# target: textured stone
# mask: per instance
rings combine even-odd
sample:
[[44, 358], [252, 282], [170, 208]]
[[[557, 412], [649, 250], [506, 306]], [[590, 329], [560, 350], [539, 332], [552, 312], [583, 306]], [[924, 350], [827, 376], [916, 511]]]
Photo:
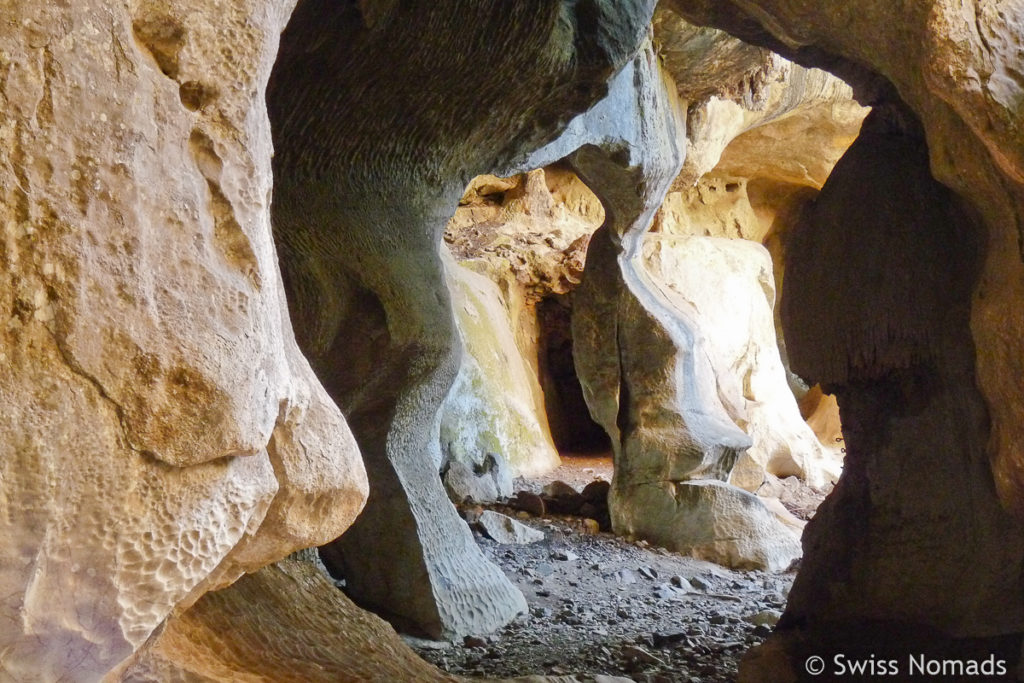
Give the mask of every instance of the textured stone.
[[36, 680], [98, 679], [145, 641], [171, 611], [252, 569], [343, 532], [366, 497], [366, 480], [351, 433], [294, 344], [288, 321], [269, 225], [270, 132], [262, 94], [290, 3], [251, 0], [219, 8], [200, 1], [121, 3], [94, 1], [70, 4], [4, 2], [0, 49], [0, 225], [3, 231], [0, 306], [7, 314], [0, 337], [0, 399], [7, 421], [0, 447], [0, 538], [0, 657], [5, 675]]
[[823, 448], [810, 428], [802, 419], [795, 399], [789, 388], [776, 343], [773, 311], [775, 294], [771, 260], [764, 248], [750, 241], [703, 237], [676, 237], [652, 233], [645, 238], [644, 253], [648, 273], [667, 287], [667, 294], [677, 309], [692, 310], [718, 380], [718, 391], [734, 419], [754, 442], [745, 454], [766, 472], [781, 477], [797, 475], [814, 487], [839, 478], [841, 463]]
[[[510, 464], [517, 474], [533, 475], [549, 471], [558, 465], [559, 459], [546, 422], [543, 398], [535, 369], [528, 364], [516, 342], [510, 318], [497, 285], [482, 275], [473, 272], [450, 260], [446, 260], [446, 271], [457, 323], [465, 349], [458, 375], [442, 407], [440, 428], [441, 452], [445, 461], [457, 461], [479, 469], [489, 453]], [[496, 496], [509, 496], [512, 492], [510, 478], [497, 483]]]
[[[1024, 565], [1024, 532], [997, 501], [984, 447], [988, 432], [984, 404], [974, 382], [974, 353], [968, 329], [969, 299], [977, 255], [977, 223], [957, 197], [930, 176], [927, 148], [912, 116], [900, 104], [878, 105], [797, 228], [790, 245], [783, 313], [794, 370], [835, 390], [842, 413], [847, 454], [844, 474], [833, 495], [823, 503], [803, 539], [808, 553], [790, 597], [786, 618], [802, 621], [865, 622], [886, 614], [958, 637], [981, 637], [1024, 631], [1024, 590], [1019, 569]], [[890, 511], [901, 524], [891, 524], [878, 510]], [[966, 580], [974, 590], [961, 590]]]
[[[496, 295], [507, 312], [490, 311], [495, 323], [507, 319], [522, 359], [510, 360], [511, 364], [529, 368], [535, 379], [530, 380], [535, 413], [529, 447], [507, 447], [516, 467], [528, 474], [544, 472], [557, 462], [553, 452], [537, 448], [532, 442], [553, 441], [560, 450], [586, 450], [602, 440], [603, 430], [587, 418], [587, 411], [572, 364], [570, 324], [571, 291], [580, 281], [589, 237], [604, 219], [604, 208], [581, 180], [563, 164], [555, 164], [504, 180], [482, 175], [471, 182], [445, 232], [445, 240], [460, 264], [492, 280], [500, 293]], [[484, 422], [501, 421], [505, 400], [496, 394], [492, 405], [481, 399], [477, 405], [488, 414]], [[491, 343], [480, 340], [476, 348], [467, 343], [467, 355], [482, 354], [477, 364], [484, 364], [494, 356]], [[463, 308], [454, 306], [462, 328]], [[477, 329], [487, 318], [474, 318]], [[520, 405], [528, 405], [528, 397], [523, 393]], [[457, 386], [450, 395], [449, 403], [460, 390]]]
[[641, 512], [646, 516], [642, 525], [639, 521], [623, 527], [622, 531], [641, 534], [658, 544], [698, 558], [735, 568], [784, 570], [801, 555], [799, 530], [781, 523], [758, 496], [719, 481], [709, 480], [695, 480], [683, 482], [665, 482], [633, 487], [627, 505], [638, 512], [631, 518], [638, 521]]
[[229, 588], [207, 594], [183, 614], [173, 617], [149, 646], [119, 675], [120, 680], [159, 683], [170, 681], [244, 681], [248, 682], [370, 680], [409, 681], [458, 681], [423, 661], [411, 650], [385, 621], [358, 608], [311, 564], [289, 559], [243, 578]]
[[572, 114], [586, 110], [603, 96], [608, 80], [634, 54], [650, 22], [654, 1], [493, 5], [450, 1], [409, 5], [390, 4], [379, 14], [363, 13], [357, 4], [309, 0], [299, 4], [288, 25], [268, 88], [267, 102], [274, 134], [274, 228], [291, 314], [301, 347], [347, 417], [364, 457], [372, 489], [365, 511], [349, 531], [333, 545], [330, 561], [357, 600], [414, 623], [433, 636], [489, 632], [527, 608], [522, 595], [481, 553], [446, 497], [437, 473], [440, 463], [439, 412], [459, 368], [460, 348], [439, 250], [444, 228], [470, 177], [489, 172], [524, 170], [523, 159], [558, 135]]
[[540, 531], [527, 526], [505, 515], [487, 509], [480, 516], [478, 523], [485, 533], [492, 539], [499, 543], [520, 545], [537, 542], [544, 539], [544, 533]]

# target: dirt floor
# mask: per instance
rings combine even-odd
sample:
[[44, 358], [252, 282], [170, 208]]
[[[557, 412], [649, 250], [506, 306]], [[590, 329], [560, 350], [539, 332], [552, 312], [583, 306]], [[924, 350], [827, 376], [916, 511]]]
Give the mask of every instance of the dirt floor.
[[[485, 554], [500, 566], [526, 596], [530, 611], [493, 636], [471, 637], [458, 644], [413, 641], [421, 656], [448, 672], [476, 678], [498, 678], [534, 675], [615, 675], [642, 682], [714, 682], [735, 680], [738, 662], [744, 653], [767, 636], [782, 610], [795, 573], [739, 572], [598, 531], [578, 517], [550, 515], [535, 517], [502, 505], [488, 506], [545, 533], [543, 540], [525, 545], [501, 545], [474, 530]], [[554, 480], [564, 481], [579, 490], [595, 479], [611, 480], [612, 466], [608, 456], [566, 457], [564, 466], [542, 479], [516, 481], [517, 488], [537, 492]], [[814, 509], [822, 493], [803, 491], [797, 507]]]

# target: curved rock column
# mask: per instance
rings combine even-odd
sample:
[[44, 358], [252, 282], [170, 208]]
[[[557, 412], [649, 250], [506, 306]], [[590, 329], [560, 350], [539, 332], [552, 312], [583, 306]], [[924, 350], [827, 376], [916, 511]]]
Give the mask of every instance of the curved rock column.
[[290, 331], [269, 225], [270, 127], [261, 98], [290, 2], [247, 0], [216, 8], [204, 1], [43, 3], [17, 0], [3, 3], [0, 36], [0, 278], [0, 412], [0, 678], [7, 680], [98, 680], [142, 644], [168, 615], [243, 573], [340, 534], [358, 512], [366, 496], [366, 479], [352, 435], [300, 353]]
[[795, 534], [781, 526], [754, 495], [724, 484], [739, 453], [750, 446], [751, 440], [734, 424], [717, 391], [715, 375], [691, 311], [672, 306], [643, 264], [642, 239], [682, 163], [682, 119], [672, 82], [667, 80], [652, 50], [647, 50], [613, 82], [608, 99], [576, 121], [548, 154], [576, 150], [567, 159], [604, 205], [607, 219], [591, 240], [582, 284], [575, 292], [573, 316], [574, 359], [592, 416], [612, 437], [616, 473], [609, 498], [616, 532], [641, 536], [668, 547], [736, 566], [786, 567], [800, 552]]
[[999, 505], [985, 448], [990, 426], [983, 398], [977, 387], [974, 349], [969, 330], [970, 294], [979, 266], [979, 223], [959, 199], [930, 176], [928, 151], [915, 118], [901, 106], [879, 105], [866, 121], [860, 135], [801, 220], [789, 245], [782, 314], [794, 368], [800, 375], [823, 383], [838, 396], [847, 448], [845, 471], [833, 494], [823, 503], [804, 534], [805, 557], [778, 634], [796, 630], [815, 641], [794, 646], [794, 662], [830, 646], [852, 658], [856, 653], [898, 656], [906, 671], [906, 654], [928, 653], [986, 658], [993, 652], [1016, 659], [1024, 624], [1024, 529]]
[[469, 178], [503, 165], [551, 140], [564, 125], [567, 113], [583, 111], [602, 96], [608, 80], [636, 49], [650, 19], [654, 1], [608, 2], [484, 3], [452, 0], [430, 3], [339, 3], [329, 0], [302, 1], [284, 34], [268, 97], [276, 147], [274, 225], [298, 339], [322, 380], [349, 420], [365, 458], [371, 484], [366, 510], [349, 532], [324, 552], [325, 561], [344, 574], [355, 599], [438, 637], [493, 630], [526, 608], [524, 599], [496, 567], [485, 560], [442, 489], [438, 473], [438, 411], [457, 371], [459, 346], [439, 253], [441, 235]]

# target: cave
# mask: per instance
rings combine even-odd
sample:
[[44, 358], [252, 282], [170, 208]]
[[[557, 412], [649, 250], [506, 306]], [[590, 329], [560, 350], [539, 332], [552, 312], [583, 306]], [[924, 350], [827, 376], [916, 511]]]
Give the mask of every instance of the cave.
[[541, 301], [538, 305], [538, 321], [541, 338], [539, 357], [541, 386], [544, 393], [547, 418], [555, 445], [563, 456], [570, 454], [598, 454], [610, 452], [611, 443], [607, 434], [590, 416], [572, 357], [571, 312], [571, 297], [552, 296]]
[[[1024, 325], [1024, 140], [1021, 131], [1023, 15], [1013, 4], [939, 1], [913, 8], [861, 0], [848, 3], [558, 0], [533, 3], [286, 0], [48, 3], [13, 0], [0, 33], [0, 309], [10, 312], [0, 334], [0, 539], [0, 678], [15, 680], [423, 680], [534, 675], [526, 680], [807, 680], [867, 673], [870, 677], [1024, 680], [1024, 489], [1022, 345]], [[550, 488], [542, 510], [513, 504], [516, 483], [551, 474], [567, 453], [610, 451], [615, 475], [600, 488]], [[497, 669], [511, 642], [544, 648], [582, 629], [588, 635], [522, 669]], [[551, 516], [567, 500], [593, 511], [601, 500], [611, 532], [589, 527], [590, 514]], [[812, 517], [793, 496], [796, 489], [825, 496]]]

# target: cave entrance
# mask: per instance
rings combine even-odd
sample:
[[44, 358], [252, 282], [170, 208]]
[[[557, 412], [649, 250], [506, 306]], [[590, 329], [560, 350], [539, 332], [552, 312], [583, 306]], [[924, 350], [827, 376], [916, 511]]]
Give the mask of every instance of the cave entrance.
[[562, 295], [553, 295], [543, 299], [537, 304], [538, 348], [538, 375], [544, 397], [544, 405], [553, 441], [561, 456], [610, 456], [611, 442], [607, 433], [590, 415], [573, 359], [571, 318], [572, 312], [572, 293]]

